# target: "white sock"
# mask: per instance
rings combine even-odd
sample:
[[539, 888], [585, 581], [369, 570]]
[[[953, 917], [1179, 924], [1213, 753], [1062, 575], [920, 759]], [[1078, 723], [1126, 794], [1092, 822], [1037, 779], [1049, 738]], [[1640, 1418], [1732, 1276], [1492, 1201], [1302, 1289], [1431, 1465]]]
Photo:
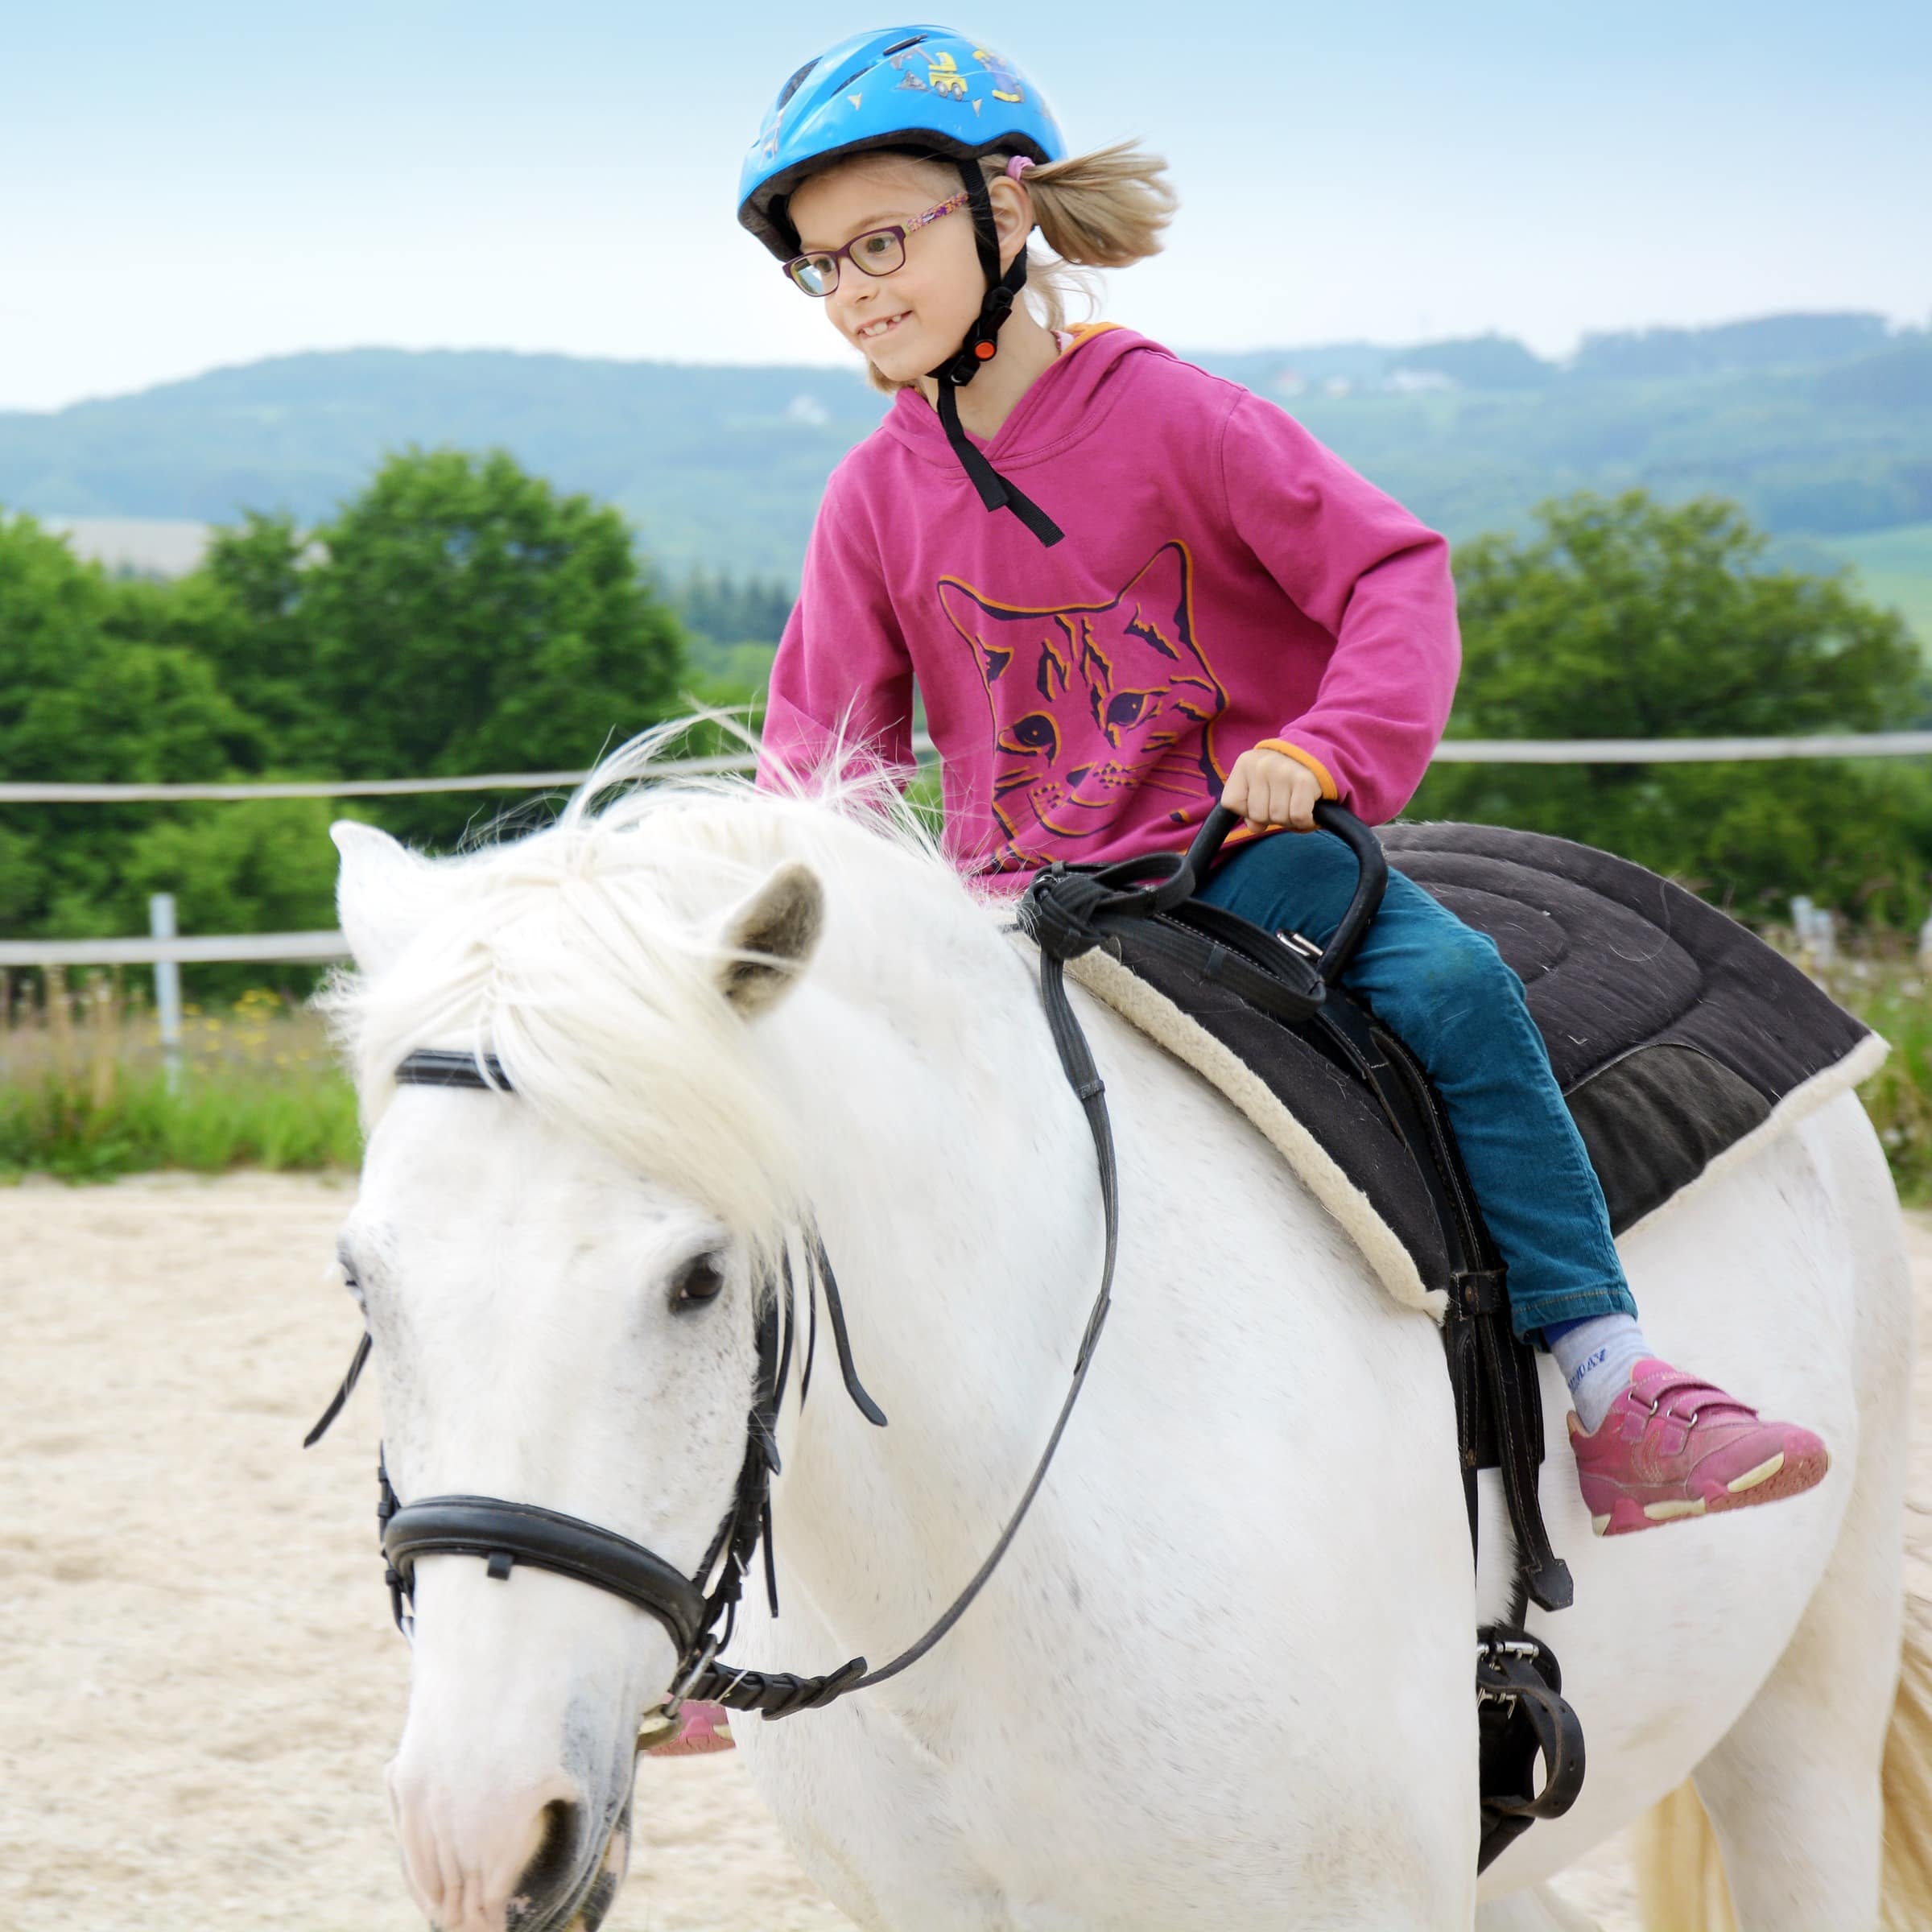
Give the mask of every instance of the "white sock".
[[1634, 1316], [1614, 1313], [1561, 1325], [1556, 1332], [1546, 1331], [1550, 1349], [1563, 1373], [1576, 1411], [1587, 1432], [1595, 1433], [1616, 1396], [1629, 1385], [1637, 1364], [1653, 1353]]

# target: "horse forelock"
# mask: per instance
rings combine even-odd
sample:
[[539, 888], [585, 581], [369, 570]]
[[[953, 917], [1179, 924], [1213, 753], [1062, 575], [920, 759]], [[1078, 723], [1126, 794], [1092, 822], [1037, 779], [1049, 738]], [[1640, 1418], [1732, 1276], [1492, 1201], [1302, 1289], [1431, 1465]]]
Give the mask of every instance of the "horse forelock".
[[730, 776], [650, 779], [667, 727], [605, 758], [550, 828], [430, 862], [412, 932], [392, 962], [377, 973], [338, 972], [320, 997], [357, 1084], [365, 1128], [373, 1129], [395, 1095], [394, 1069], [410, 1052], [431, 1045], [496, 1055], [516, 1096], [553, 1127], [594, 1139], [634, 1170], [703, 1205], [766, 1263], [804, 1211], [797, 1157], [799, 1127], [781, 1103], [757, 1035], [723, 995], [721, 929], [731, 911], [782, 862], [802, 860], [818, 874], [828, 895], [825, 939], [806, 975], [871, 1001], [931, 986], [907, 947], [939, 958], [945, 973], [993, 923], [883, 771], [850, 756], [778, 792]]

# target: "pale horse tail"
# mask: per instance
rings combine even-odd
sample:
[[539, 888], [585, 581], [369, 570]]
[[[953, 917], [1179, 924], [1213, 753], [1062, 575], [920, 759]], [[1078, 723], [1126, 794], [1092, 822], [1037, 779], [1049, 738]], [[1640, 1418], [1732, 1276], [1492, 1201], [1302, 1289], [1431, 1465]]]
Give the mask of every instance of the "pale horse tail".
[[[1901, 1674], [1883, 1761], [1884, 1845], [1880, 1922], [1883, 1932], [1921, 1932], [1932, 1924], [1932, 1605], [1912, 1595], [1906, 1600]], [[1641, 1912], [1647, 1932], [1736, 1932], [1736, 1922], [1715, 1832], [1691, 1784], [1687, 1781], [1653, 1808], [1634, 1830], [1634, 1863]]]

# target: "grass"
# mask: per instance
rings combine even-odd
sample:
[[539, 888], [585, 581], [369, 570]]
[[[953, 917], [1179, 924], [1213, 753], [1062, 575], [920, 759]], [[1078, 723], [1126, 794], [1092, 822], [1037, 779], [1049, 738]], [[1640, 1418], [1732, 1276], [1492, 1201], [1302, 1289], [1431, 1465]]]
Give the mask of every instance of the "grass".
[[275, 1170], [353, 1169], [361, 1157], [354, 1094], [335, 1065], [318, 1021], [268, 991], [250, 992], [224, 1013], [187, 1009], [178, 1064], [170, 1067], [153, 1014], [127, 1004], [114, 980], [96, 973], [77, 991], [57, 984], [54, 997], [22, 998], [10, 987], [0, 1010], [0, 1181], [38, 1171], [79, 1182], [160, 1168], [215, 1174], [242, 1166]]
[[1901, 1200], [1911, 1206], [1932, 1205], [1932, 978], [1902, 958], [1856, 959], [1814, 973], [1836, 1000], [1885, 1038], [1893, 1050], [1884, 1067], [1858, 1090], [1884, 1146]]
[[[361, 1144], [353, 1093], [315, 1017], [269, 991], [251, 991], [225, 1013], [188, 1012], [179, 1073], [170, 1076], [152, 1014], [126, 1001], [114, 980], [97, 974], [50, 1003], [0, 979], [0, 1182], [36, 1171], [80, 1182], [161, 1168], [214, 1174], [240, 1167], [303, 1170], [354, 1169]], [[1880, 935], [1861, 954], [1814, 972], [1831, 995], [1891, 1042], [1886, 1066], [1860, 1089], [1904, 1200], [1913, 1205], [1932, 1204], [1932, 976], [1918, 968], [1898, 935]]]

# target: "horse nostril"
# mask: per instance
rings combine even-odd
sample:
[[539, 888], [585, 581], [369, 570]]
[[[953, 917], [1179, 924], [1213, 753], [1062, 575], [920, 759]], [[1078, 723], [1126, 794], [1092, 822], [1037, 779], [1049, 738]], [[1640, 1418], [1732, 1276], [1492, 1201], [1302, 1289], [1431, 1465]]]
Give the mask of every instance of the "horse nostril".
[[519, 1924], [540, 1922], [546, 1909], [571, 1881], [577, 1863], [582, 1809], [575, 1803], [559, 1799], [547, 1803], [539, 1818], [542, 1833], [536, 1852], [522, 1872], [506, 1914], [507, 1932], [515, 1932]]

